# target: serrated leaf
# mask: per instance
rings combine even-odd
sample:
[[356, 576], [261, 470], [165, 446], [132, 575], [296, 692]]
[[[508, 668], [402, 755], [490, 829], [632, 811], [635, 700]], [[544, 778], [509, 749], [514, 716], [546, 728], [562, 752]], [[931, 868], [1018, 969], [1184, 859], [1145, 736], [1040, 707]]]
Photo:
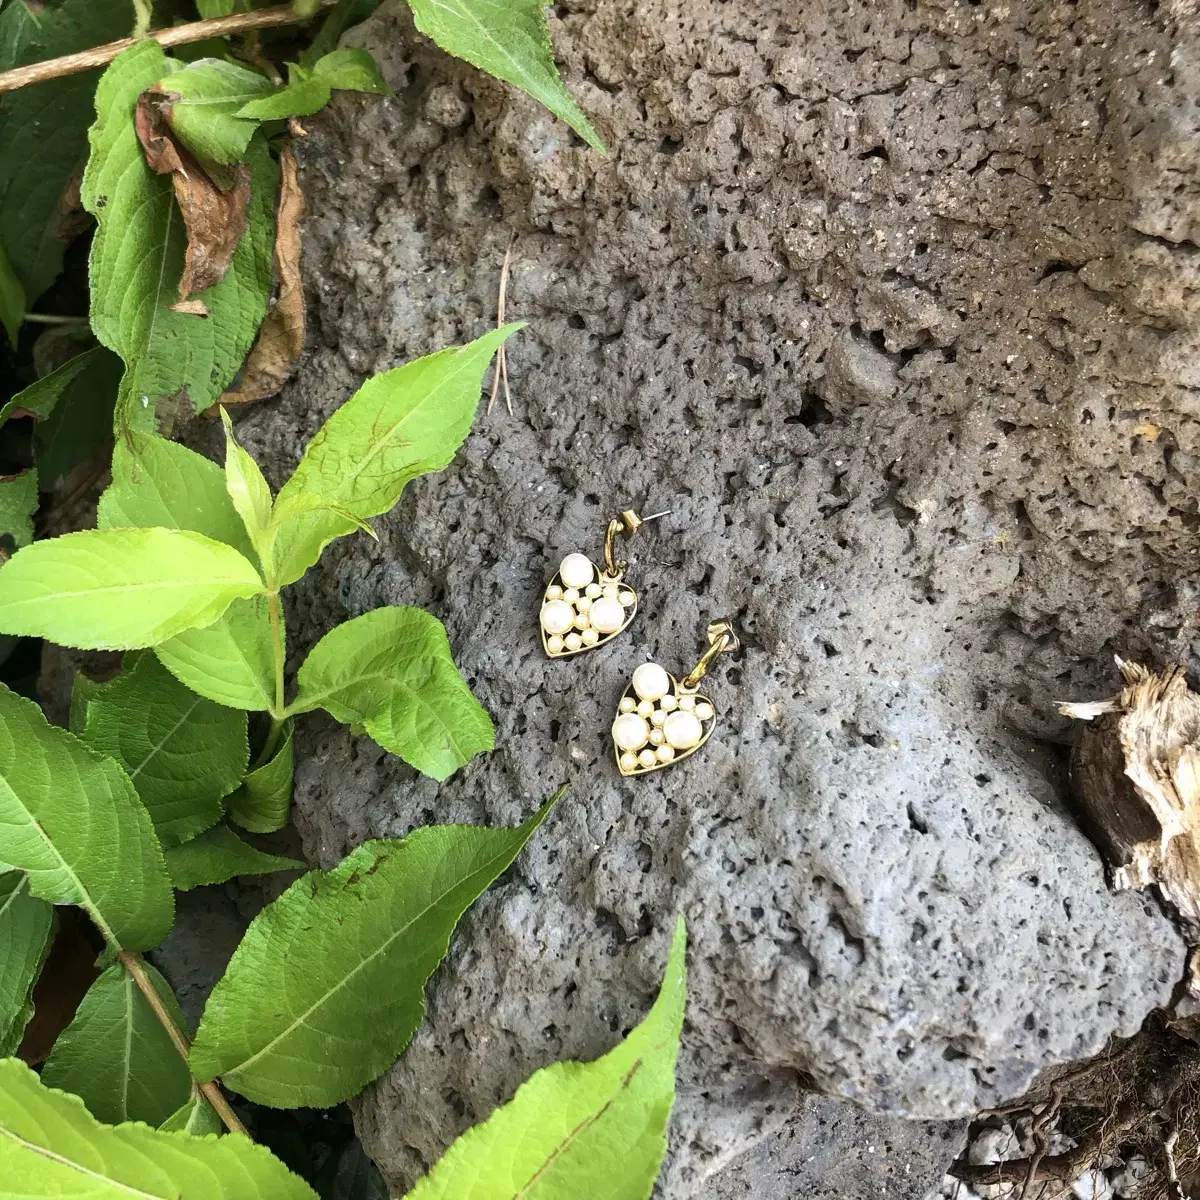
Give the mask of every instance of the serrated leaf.
[[170, 177], [156, 175], [146, 164], [133, 122], [138, 96], [169, 71], [171, 64], [155, 41], [146, 39], [119, 56], [106, 71], [97, 90], [97, 119], [89, 135], [92, 149], [82, 189], [84, 206], [99, 220], [90, 260], [93, 329], [98, 339], [121, 356], [127, 367], [117, 405], [118, 426], [152, 430], [156, 407], [165, 398], [187, 397], [198, 412], [211, 406], [241, 367], [267, 309], [273, 278], [274, 209], [279, 173], [262, 139], [254, 138], [246, 153], [253, 177], [248, 228], [222, 281], [201, 294], [208, 318], [172, 311], [184, 265], [185, 237], [183, 223], [175, 205]]
[[28, 876], [22, 872], [10, 872], [0, 876], [0, 1058], [15, 1054], [33, 1011], [32, 993], [50, 942], [53, 925], [53, 906], [31, 894]]
[[34, 535], [34, 523], [33, 518], [39, 504], [39, 480], [36, 468], [30, 468], [17, 475], [9, 477], [0, 477], [0, 538], [9, 537], [17, 548], [29, 545]]
[[682, 917], [677, 924], [660, 994], [647, 1017], [612, 1051], [592, 1063], [558, 1062], [535, 1073], [517, 1092], [512, 1100], [458, 1138], [426, 1177], [407, 1194], [406, 1200], [553, 1200], [584, 1196], [592, 1200], [649, 1200], [666, 1151], [666, 1131], [675, 1095], [675, 1068], [686, 1001], [686, 931]]
[[73, 358], [14, 397], [12, 402], [16, 408], [37, 413], [41, 418], [34, 431], [35, 460], [43, 489], [50, 491], [60, 487], [77, 464], [95, 453], [111, 438], [113, 412], [122, 369], [121, 360], [105, 347], [94, 347]]
[[[94, 117], [92, 99], [100, 73], [94, 70], [19, 88], [0, 97], [0, 239], [32, 305], [59, 275], [71, 228], [65, 200], [73, 174], [83, 165], [87, 151], [87, 130]], [[10, 4], [0, 15], [0, 71], [90, 48], [126, 35], [130, 25], [129, 5], [93, 0], [67, 0], [57, 6]]]
[[96, 523], [100, 529], [158, 527], [193, 531], [233, 547], [248, 558], [254, 555], [244, 527], [226, 491], [224, 473], [218, 464], [174, 441], [137, 431], [124, 431], [114, 446], [112, 482], [100, 498]]
[[333, 89], [358, 91], [375, 94], [386, 94], [388, 90], [373, 57], [364, 49], [349, 48], [334, 51], [318, 59], [311, 70], [288, 63], [289, 82], [286, 87], [268, 96], [249, 102], [240, 109], [237, 115], [261, 121], [308, 115], [316, 112], [329, 101]]
[[293, 787], [294, 759], [292, 722], [288, 720], [285, 725], [281, 743], [267, 762], [249, 772], [242, 784], [227, 800], [226, 809], [230, 820], [250, 832], [265, 833], [283, 828], [289, 820]]
[[27, 871], [33, 895], [55, 904], [71, 904], [84, 908], [111, 945], [128, 949], [148, 949], [161, 943], [173, 922], [173, 899], [162, 854], [149, 817], [127, 776], [115, 762], [96, 753], [67, 731], [49, 725], [38, 706], [0, 684], [0, 826], [6, 831], [0, 847], [0, 868]]
[[225, 484], [228, 495], [243, 524], [247, 535], [261, 557], [265, 558], [266, 536], [272, 514], [272, 498], [270, 488], [258, 465], [249, 453], [237, 442], [231, 420], [226, 409], [220, 408], [226, 439]]
[[348, 47], [334, 50], [322, 56], [312, 67], [313, 76], [327, 83], [330, 87], [340, 90], [352, 90], [375, 94], [386, 94], [388, 89], [374, 57], [365, 49]]
[[301, 861], [260, 851], [246, 843], [226, 825], [220, 824], [179, 846], [169, 848], [164, 852], [174, 887], [183, 892], [201, 886], [222, 883], [236, 877], [307, 869], [307, 864]]
[[68, 722], [69, 732], [81, 737], [85, 729], [90, 703], [105, 692], [110, 683], [91, 679], [81, 671], [77, 671], [73, 680]]
[[[90, 987], [70, 1024], [59, 1036], [41, 1072], [43, 1085], [79, 1095], [93, 1116], [109, 1125], [138, 1120], [155, 1126], [168, 1119], [191, 1095], [191, 1079], [188, 1068], [136, 983], [120, 963], [109, 966]], [[159, 994], [181, 1028], [187, 1026], [170, 985], [151, 965], [143, 965]]]
[[517, 86], [545, 105], [597, 150], [605, 152], [604, 143], [563, 85], [553, 58], [543, 0], [408, 0], [417, 28], [446, 51], [469, 62], [492, 75]]
[[274, 655], [267, 599], [260, 596], [247, 600], [235, 600], [219, 620], [210, 625], [181, 633], [155, 647], [155, 654], [166, 668], [190, 689], [219, 704], [252, 711], [269, 711], [275, 702]]
[[150, 816], [164, 847], [186, 841], [217, 824], [223, 813], [222, 798], [235, 789], [244, 777], [248, 763], [247, 714], [201, 697], [180, 683], [152, 654], [145, 654], [126, 672], [89, 703], [84, 740], [96, 750], [116, 760], [126, 770]]
[[455, 666], [444, 626], [430, 614], [416, 607], [398, 606], [377, 609], [335, 627], [316, 644], [297, 674], [299, 693], [290, 711], [304, 712], [320, 706], [344, 723], [362, 727], [380, 745], [425, 774], [442, 781], [478, 753], [494, 748], [494, 726]]
[[153, 94], [162, 96], [168, 118], [175, 131], [194, 153], [203, 159], [223, 164], [232, 164], [243, 160], [251, 138], [257, 129], [259, 121], [239, 116], [238, 112], [244, 105], [275, 92], [275, 87], [266, 77], [241, 65], [218, 58], [207, 58], [195, 61], [162, 78], [153, 89]]
[[465, 346], [449, 348], [369, 379], [350, 400], [337, 409], [309, 444], [295, 473], [281, 489], [276, 500], [273, 528], [272, 573], [278, 585], [293, 582], [315, 563], [327, 542], [354, 531], [355, 522], [390, 510], [409, 480], [447, 466], [468, 434], [479, 402], [483, 375], [497, 348], [522, 325], [518, 322], [490, 332]]
[[15, 349], [18, 343], [20, 328], [24, 320], [27, 305], [25, 291], [1, 243], [0, 246], [0, 323], [6, 332], [10, 345]]
[[385, 1070], [408, 1043], [424, 1014], [424, 983], [446, 953], [453, 928], [466, 908], [508, 867], [551, 808], [556, 796], [519, 828], [434, 826], [417, 829], [402, 841], [384, 840], [365, 843], [329, 872], [311, 871], [255, 918], [208, 1001], [191, 1052], [192, 1071], [201, 1082], [220, 1076], [225, 1084], [252, 1100], [278, 1107], [329, 1106], [352, 1095]]
[[230, 547], [192, 532], [153, 528], [82, 531], [35, 543], [18, 551], [0, 570], [0, 631], [19, 635], [43, 637], [61, 645], [92, 649], [132, 649], [153, 646], [187, 629], [206, 626], [217, 620], [235, 598], [248, 598], [264, 589], [254, 565]]
[[201, 1138], [180, 1132], [161, 1132], [137, 1123], [108, 1127], [96, 1121], [78, 1097], [44, 1087], [31, 1069], [15, 1059], [0, 1060], [0, 1145], [5, 1168], [4, 1187], [22, 1198], [114, 1200], [133, 1197], [171, 1200], [317, 1200], [316, 1194], [267, 1150], [244, 1137]]
[[220, 1134], [224, 1132], [224, 1126], [209, 1102], [202, 1096], [197, 1094], [182, 1106], [157, 1128], [163, 1132], [183, 1132], [196, 1136], [203, 1136], [209, 1134]]

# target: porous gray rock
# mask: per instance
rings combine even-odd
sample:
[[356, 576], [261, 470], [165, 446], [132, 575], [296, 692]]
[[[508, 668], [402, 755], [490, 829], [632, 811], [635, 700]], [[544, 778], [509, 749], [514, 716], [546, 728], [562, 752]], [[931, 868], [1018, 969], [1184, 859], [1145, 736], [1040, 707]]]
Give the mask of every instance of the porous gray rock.
[[[320, 422], [370, 373], [483, 332], [494, 319], [500, 259], [514, 234], [508, 312], [530, 322], [509, 348], [514, 416], [497, 405], [446, 472], [413, 485], [378, 537], [342, 540], [297, 591], [290, 635], [296, 659], [329, 624], [385, 603], [419, 603], [444, 618], [461, 667], [497, 720], [498, 748], [439, 788], [331, 722], [307, 718], [299, 736], [297, 815], [310, 855], [327, 866], [360, 841], [433, 821], [517, 822], [562, 781], [572, 788], [512, 871], [464, 920], [412, 1048], [358, 1104], [363, 1141], [399, 1190], [547, 1061], [600, 1054], [647, 1011], [676, 913], [689, 918], [691, 979], [672, 1152], [659, 1192], [668, 1198], [735, 1194], [734, 1163], [777, 1150], [801, 1105], [797, 1080], [890, 1116], [953, 1119], [1018, 1094], [1042, 1066], [1095, 1053], [1111, 1035], [1130, 1035], [1182, 974], [1183, 943], [1151, 897], [1108, 892], [1099, 859], [1064, 807], [1061, 699], [1111, 691], [1111, 654], [1190, 656], [1200, 488], [1197, 34], [1183, 10], [1122, 0], [997, 3], [747, 0], [564, 0], [551, 23], [566, 78], [611, 145], [603, 159], [526, 97], [435, 51], [391, 3], [357, 35], [378, 56], [395, 95], [383, 101], [342, 97], [302, 142], [314, 345], [282, 401], [249, 414], [239, 428], [278, 483]], [[647, 779], [619, 778], [607, 734], [617, 695], [639, 661], [690, 668], [712, 618], [734, 618], [746, 648], [709, 677], [721, 727], [697, 758]], [[543, 585], [567, 551], [599, 553], [605, 521], [626, 505], [672, 510], [628, 547], [643, 607], [631, 631], [601, 653], [546, 662], [535, 620]]]

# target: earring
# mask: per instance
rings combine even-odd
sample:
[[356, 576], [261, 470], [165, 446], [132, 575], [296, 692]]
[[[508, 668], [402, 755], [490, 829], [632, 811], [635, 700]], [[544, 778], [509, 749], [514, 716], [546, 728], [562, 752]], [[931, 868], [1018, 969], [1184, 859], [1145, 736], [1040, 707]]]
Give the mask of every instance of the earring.
[[636, 614], [638, 602], [637, 592], [623, 581], [628, 563], [615, 557], [616, 535], [631, 538], [645, 522], [668, 514], [658, 513], [644, 519], [631, 509], [609, 521], [605, 541], [605, 568], [603, 572], [583, 553], [568, 553], [545, 591], [540, 617], [543, 645], [550, 658], [564, 657], [590, 650], [605, 644], [626, 629]]
[[643, 775], [678, 762], [696, 752], [712, 735], [716, 722], [716, 710], [711, 700], [696, 689], [719, 654], [737, 650], [741, 645], [728, 618], [709, 624], [707, 631], [709, 646], [691, 672], [679, 682], [657, 663], [647, 662], [636, 668], [620, 699], [612, 733], [617, 762], [622, 776]]

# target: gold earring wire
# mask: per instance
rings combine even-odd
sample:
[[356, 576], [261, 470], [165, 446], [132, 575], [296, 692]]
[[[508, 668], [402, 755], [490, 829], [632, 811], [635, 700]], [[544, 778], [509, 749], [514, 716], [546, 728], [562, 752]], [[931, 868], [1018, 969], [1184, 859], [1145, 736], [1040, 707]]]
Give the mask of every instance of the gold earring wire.
[[605, 539], [605, 552], [606, 575], [612, 579], [620, 579], [629, 566], [626, 561], [616, 558], [615, 549], [616, 539], [618, 535], [631, 539], [644, 524], [670, 514], [670, 509], [643, 518], [635, 510], [625, 510], [617, 517], [609, 521]]
[[679, 682], [682, 689], [694, 690], [707, 673], [711, 665], [720, 654], [737, 651], [741, 644], [733, 629], [732, 621], [725, 617], [710, 624], [707, 629], [707, 636], [710, 644], [692, 671]]

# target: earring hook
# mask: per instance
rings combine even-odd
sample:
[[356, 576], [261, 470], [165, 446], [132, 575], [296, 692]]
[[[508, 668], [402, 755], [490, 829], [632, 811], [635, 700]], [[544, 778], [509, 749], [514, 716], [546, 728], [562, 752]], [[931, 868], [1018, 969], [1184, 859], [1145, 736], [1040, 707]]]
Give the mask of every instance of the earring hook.
[[615, 541], [618, 534], [629, 540], [645, 523], [670, 514], [670, 509], [643, 518], [635, 510], [624, 510], [618, 517], [610, 520], [606, 533], [605, 546], [606, 575], [613, 579], [621, 578], [628, 566], [627, 562], [616, 557], [615, 548]]
[[732, 621], [726, 618], [712, 622], [707, 629], [709, 646], [693, 669], [680, 683], [681, 688], [689, 690], [696, 688], [707, 673], [714, 660], [722, 653], [737, 651], [740, 647], [741, 643], [734, 631]]

